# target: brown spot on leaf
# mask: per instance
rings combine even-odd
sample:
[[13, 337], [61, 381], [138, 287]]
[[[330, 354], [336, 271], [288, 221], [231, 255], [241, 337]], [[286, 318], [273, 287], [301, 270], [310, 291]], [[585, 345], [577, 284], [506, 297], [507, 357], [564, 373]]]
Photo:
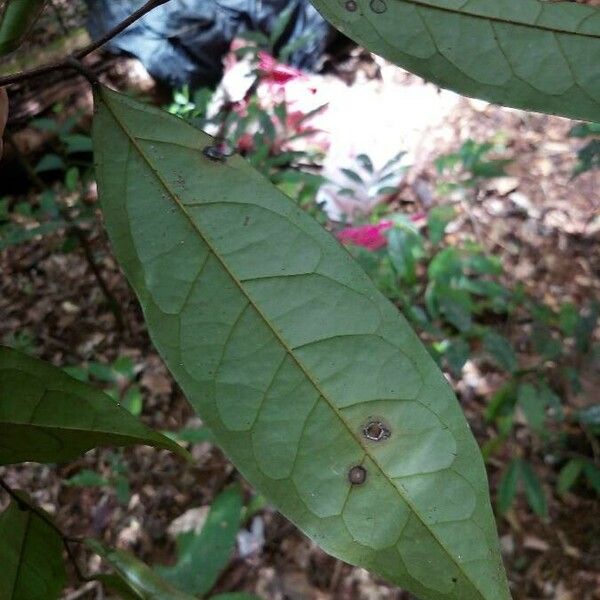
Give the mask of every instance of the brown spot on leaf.
[[356, 465], [351, 468], [348, 473], [348, 478], [349, 482], [353, 485], [362, 485], [366, 481], [367, 473], [366, 469], [360, 465]]

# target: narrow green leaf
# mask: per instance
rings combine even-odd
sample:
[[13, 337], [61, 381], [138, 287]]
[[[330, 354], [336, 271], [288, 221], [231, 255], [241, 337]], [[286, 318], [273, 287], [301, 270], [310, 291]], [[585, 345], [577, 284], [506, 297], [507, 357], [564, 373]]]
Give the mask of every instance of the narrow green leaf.
[[24, 501], [23, 506], [13, 499], [6, 510], [0, 516], [0, 599], [5, 600], [54, 600], [58, 597], [66, 582], [66, 574], [62, 555], [63, 545], [60, 535], [41, 515], [41, 508], [34, 511], [27, 508], [31, 501], [19, 491]]
[[446, 320], [460, 331], [464, 332], [469, 330], [472, 325], [472, 303], [470, 295], [467, 291], [453, 288], [449, 286], [439, 286], [436, 290], [438, 305]]
[[600, 80], [596, 71], [600, 58], [600, 14], [596, 7], [563, 2], [545, 2], [537, 0], [503, 0], [499, 2], [484, 0], [459, 1], [437, 0], [311, 0], [318, 10], [343, 33], [368, 49], [429, 80], [463, 94], [510, 106], [595, 121], [600, 120]]
[[147, 565], [129, 553], [119, 549], [110, 549], [95, 540], [89, 539], [85, 541], [88, 546], [110, 564], [122, 581], [121, 585], [113, 579], [106, 580], [99, 577], [105, 584], [112, 588], [129, 594], [129, 598], [139, 597], [140, 600], [197, 600], [197, 599], [178, 590], [159, 576]]
[[469, 343], [463, 337], [457, 337], [451, 340], [444, 354], [450, 369], [455, 376], [459, 377], [465, 364], [469, 357], [471, 351]]
[[500, 481], [498, 489], [497, 498], [498, 509], [501, 514], [505, 514], [513, 503], [517, 490], [520, 473], [520, 462], [518, 459], [514, 459], [507, 466]]
[[520, 474], [524, 487], [526, 497], [530, 506], [535, 513], [543, 517], [547, 516], [548, 510], [546, 496], [541, 483], [530, 463], [526, 461], [522, 460], [520, 464]]
[[178, 554], [177, 563], [171, 567], [160, 567], [155, 570], [169, 582], [190, 594], [202, 595], [211, 590], [221, 572], [226, 566], [231, 556], [240, 524], [240, 517], [243, 505], [239, 487], [233, 487], [219, 494], [212, 505], [199, 535], [192, 531], [185, 533], [177, 537]]
[[538, 389], [533, 385], [528, 383], [524, 383], [519, 385], [517, 393], [517, 401], [532, 429], [539, 433], [543, 430], [546, 416], [546, 405], [542, 396], [538, 393]]
[[291, 4], [285, 8], [278, 17], [273, 25], [269, 38], [271, 49], [275, 49], [282, 36], [289, 25], [295, 6]]
[[354, 182], [358, 184], [364, 184], [363, 180], [359, 174], [355, 171], [351, 169], [345, 168], [340, 168], [340, 170], [344, 175], [345, 177]]
[[0, 56], [4, 55], [14, 50], [20, 45], [39, 16], [45, 4], [45, 0], [6, 0], [4, 6], [0, 6]]
[[428, 212], [427, 219], [427, 224], [430, 240], [433, 245], [440, 243], [443, 238], [447, 226], [452, 220], [456, 216], [456, 212], [453, 206], [449, 205], [441, 205], [433, 208]]
[[564, 494], [571, 489], [579, 477], [585, 465], [584, 461], [579, 459], [571, 459], [564, 465], [559, 474], [557, 484], [557, 490], [560, 495]]
[[360, 154], [355, 157], [357, 161], [369, 174], [373, 174], [374, 170], [373, 164], [370, 158], [367, 154]]
[[483, 347], [496, 361], [502, 368], [511, 373], [517, 369], [518, 363], [517, 358], [510, 341], [503, 336], [491, 330], [484, 335], [483, 342]]
[[35, 168], [35, 173], [43, 173], [43, 172], [60, 170], [61, 171], [66, 169], [65, 163], [61, 157], [55, 154], [45, 154], [42, 158], [38, 163]]
[[59, 368], [6, 347], [0, 347], [0, 464], [9, 464], [27, 461], [42, 462], [60, 462], [72, 459], [95, 447], [104, 445], [127, 446], [137, 444], [145, 444], [168, 449], [189, 460], [189, 453], [171, 440], [145, 426], [101, 391], [73, 378]]
[[[94, 136], [100, 197], [107, 227], [118, 260], [140, 299], [154, 343], [204, 421], [244, 476], [329, 553], [370, 569], [414, 592], [424, 600], [502, 600], [509, 599], [481, 455], [450, 387], [425, 348], [403, 318], [330, 234], [237, 156], [215, 161], [203, 152], [214, 140], [177, 118], [100, 87], [97, 91]], [[391, 435], [371, 440], [366, 432], [380, 421]]]
[[103, 486], [110, 484], [108, 480], [98, 473], [89, 469], [84, 469], [63, 482], [66, 486], [94, 487]]

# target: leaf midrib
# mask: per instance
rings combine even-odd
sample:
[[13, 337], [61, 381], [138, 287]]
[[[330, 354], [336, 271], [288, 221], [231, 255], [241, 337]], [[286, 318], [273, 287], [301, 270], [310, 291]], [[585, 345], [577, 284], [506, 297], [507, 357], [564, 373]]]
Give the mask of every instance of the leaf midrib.
[[[139, 144], [136, 138], [123, 123], [111, 106], [111, 102], [103, 93], [104, 104], [108, 109], [116, 122], [170, 197], [198, 234], [244, 296], [298, 367], [307, 379], [335, 414], [354, 440], [379, 470], [382, 475], [396, 491], [401, 499], [405, 502], [413, 513], [469, 582], [483, 600], [487, 600], [485, 596], [463, 567], [436, 534], [425, 522], [411, 500], [404, 495], [402, 491], [394, 482], [371, 453], [368, 448], [364, 446], [352, 427], [348, 423], [335, 405], [323, 391], [295, 354], [266, 316], [260, 309], [244, 288], [241, 282], [233, 273], [212, 244], [199, 228], [198, 224], [194, 221], [177, 195], [170, 187], [153, 165]], [[176, 117], [172, 117], [180, 124], [186, 124]]]
[[12, 589], [10, 598], [13, 598], [19, 582], [19, 579], [23, 561], [27, 539], [33, 516], [33, 514], [27, 509], [27, 521], [23, 533], [19, 549], [19, 553], [17, 567], [15, 574], [15, 577], [13, 581]]
[[[553, 27], [529, 22], [523, 20], [519, 21], [499, 16], [491, 16], [478, 13], [463, 7], [455, 8], [435, 5], [425, 0], [387, 0], [394, 2], [399, 2], [412, 5], [426, 9], [436, 11], [462, 16], [467, 16], [472, 18], [504, 24], [511, 26], [519, 26], [536, 30], [537, 31], [545, 31], [557, 34], [566, 34], [595, 39], [600, 39], [600, 34], [581, 32], [572, 28]], [[591, 13], [583, 18], [576, 27], [580, 28], [586, 20], [600, 11], [596, 8], [595, 13]], [[538, 1], [541, 9], [536, 17], [537, 20], [541, 16], [544, 10], [543, 3]], [[328, 2], [328, 0], [316, 0], [320, 2]], [[560, 2], [563, 4], [570, 4], [567, 2]]]

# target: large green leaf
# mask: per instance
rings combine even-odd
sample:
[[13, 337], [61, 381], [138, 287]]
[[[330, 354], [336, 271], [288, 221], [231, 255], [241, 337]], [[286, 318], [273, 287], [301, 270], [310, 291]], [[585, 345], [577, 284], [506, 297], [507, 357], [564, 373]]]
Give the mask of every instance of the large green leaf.
[[0, 6], [0, 56], [8, 53], [14, 50], [20, 45], [39, 16], [45, 4], [45, 0], [6, 0], [4, 6]]
[[145, 444], [168, 449], [188, 459], [190, 454], [175, 442], [145, 426], [103, 392], [73, 378], [60, 369], [40, 360], [5, 347], [0, 347], [0, 464], [9, 464], [27, 461], [44, 462], [60, 462], [70, 460], [97, 446], [107, 445], [122, 446]]
[[23, 499], [22, 504], [14, 500], [0, 516], [0, 599], [5, 600], [52, 600], [57, 598], [66, 581], [66, 574], [62, 555], [63, 549], [62, 539], [58, 533], [42, 515], [41, 508], [34, 511], [28, 508], [29, 500], [19, 492]]
[[97, 578], [123, 598], [127, 600], [133, 600], [139, 598], [139, 600], [196, 600], [195, 598], [178, 590], [159, 576], [147, 565], [129, 553], [119, 549], [110, 549], [95, 540], [88, 539], [87, 543], [89, 547], [111, 565], [115, 571], [115, 575], [101, 575]]
[[99, 87], [93, 133], [100, 195], [107, 228], [117, 257], [140, 300], [153, 341], [196, 409], [241, 472], [327, 552], [372, 570], [413, 591], [423, 599], [504, 600], [508, 595], [481, 454], [449, 385], [409, 325], [332, 236], [238, 156], [220, 159], [211, 139], [179, 119]]
[[197, 534], [192, 531], [179, 535], [177, 539], [178, 553], [177, 563], [173, 566], [156, 568], [157, 572], [173, 585], [190, 594], [202, 595], [210, 591], [221, 572], [228, 563], [235, 545], [236, 537], [240, 524], [240, 517], [243, 505], [239, 487], [232, 487], [222, 492], [215, 500], [211, 507], [201, 531]]
[[596, 121], [600, 120], [600, 13], [597, 7], [565, 2], [530, 0], [311, 0], [315, 7], [342, 32], [370, 50], [433, 82], [463, 94], [510, 106]]

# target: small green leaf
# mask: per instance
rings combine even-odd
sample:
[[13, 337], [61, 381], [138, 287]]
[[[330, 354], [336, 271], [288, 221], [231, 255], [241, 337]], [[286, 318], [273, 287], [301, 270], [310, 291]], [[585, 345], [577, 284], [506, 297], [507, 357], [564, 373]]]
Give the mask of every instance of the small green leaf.
[[79, 182], [79, 169], [76, 167], [71, 167], [66, 171], [64, 179], [65, 187], [69, 192], [73, 192], [77, 189]]
[[427, 224], [430, 242], [435, 245], [440, 243], [443, 238], [447, 226], [456, 215], [455, 209], [450, 205], [443, 205], [432, 208], [427, 215]]
[[520, 474], [524, 487], [525, 494], [529, 504], [535, 513], [542, 517], [547, 516], [548, 510], [546, 496], [541, 483], [530, 463], [526, 461], [522, 460], [520, 464]]
[[463, 337], [456, 337], [450, 341], [444, 355], [451, 371], [455, 376], [460, 377], [463, 368], [469, 357], [471, 349], [469, 344]]
[[514, 372], [517, 368], [518, 364], [517, 358], [512, 346], [508, 339], [501, 335], [491, 330], [485, 333], [483, 340], [483, 347], [496, 361], [498, 365], [510, 373]]
[[571, 303], [565, 303], [561, 305], [559, 313], [559, 325], [564, 335], [569, 336], [574, 336], [579, 317], [579, 313], [576, 306]]
[[126, 392], [121, 401], [121, 405], [127, 410], [134, 416], [138, 417], [142, 413], [143, 405], [143, 399], [142, 394], [140, 388], [136, 385], [129, 388]]
[[472, 325], [472, 303], [470, 294], [466, 291], [446, 286], [440, 286], [436, 291], [439, 308], [446, 320], [460, 331], [465, 332], [470, 330]]
[[347, 168], [341, 168], [340, 171], [350, 180], [358, 184], [364, 184], [363, 180], [359, 174], [355, 171]]
[[546, 414], [546, 405], [542, 396], [538, 393], [538, 389], [533, 385], [529, 383], [523, 383], [519, 385], [517, 395], [518, 403], [524, 414], [530, 426], [538, 433], [542, 431], [544, 426]]
[[430, 279], [446, 283], [450, 283], [453, 279], [462, 275], [462, 262], [458, 249], [452, 247], [448, 247], [441, 250], [435, 254], [428, 267], [428, 275]]
[[197, 600], [197, 599], [178, 590], [159, 576], [147, 565], [129, 553], [119, 549], [110, 549], [95, 540], [89, 539], [85, 541], [89, 547], [111, 565], [122, 581], [120, 585], [113, 580], [97, 577], [110, 587], [128, 591], [133, 598], [137, 597], [141, 600]]
[[81, 471], [63, 482], [66, 486], [95, 487], [104, 486], [109, 484], [108, 480], [98, 473], [89, 469], [82, 469]]
[[117, 379], [115, 371], [112, 367], [113, 366], [93, 361], [88, 364], [88, 368], [89, 374], [98, 380], [108, 383], [115, 383]]
[[188, 532], [177, 537], [178, 554], [177, 563], [171, 567], [160, 567], [156, 569], [165, 579], [190, 594], [205, 594], [212, 588], [221, 572], [228, 563], [232, 553], [240, 523], [240, 517], [243, 505], [239, 487], [234, 486], [221, 493], [213, 503], [200, 533]]
[[557, 490], [560, 495], [564, 494], [570, 490], [577, 480], [582, 472], [585, 464], [583, 460], [577, 459], [571, 459], [563, 466], [559, 474], [557, 482]]
[[374, 167], [372, 162], [370, 158], [367, 154], [360, 154], [356, 156], [357, 162], [371, 175], [374, 171]]
[[189, 453], [174, 442], [145, 426], [102, 392], [71, 377], [61, 369], [6, 347], [0, 347], [0, 460], [0, 464], [9, 464], [27, 461], [42, 462], [63, 462], [74, 458], [94, 447], [104, 445], [127, 446], [137, 444], [146, 444], [170, 450], [189, 460]]
[[394, 267], [400, 278], [410, 283], [416, 281], [416, 256], [421, 246], [421, 241], [418, 235], [407, 227], [397, 226], [391, 229], [388, 235], [388, 253]]
[[69, 134], [61, 136], [61, 140], [66, 146], [66, 150], [68, 154], [87, 152], [92, 152], [92, 141], [89, 136], [81, 134]]
[[275, 49], [282, 36], [289, 24], [292, 17], [292, 14], [295, 9], [295, 5], [291, 4], [284, 8], [284, 9], [274, 22], [269, 38], [271, 50]]
[[37, 164], [35, 168], [35, 173], [40, 173], [50, 171], [62, 171], [66, 169], [66, 166], [62, 158], [55, 154], [45, 154], [42, 158]]
[[44, 512], [40, 509], [30, 510], [31, 502], [22, 492], [17, 492], [24, 502], [21, 504], [13, 499], [6, 510], [0, 514], [0, 599], [5, 600], [54, 600], [58, 597], [66, 582], [66, 574], [62, 555], [63, 551], [63, 542], [56, 529], [52, 527], [48, 521], [52, 517], [43, 518]]
[[520, 463], [519, 459], [513, 459], [506, 468], [503, 474], [498, 487], [497, 498], [498, 509], [501, 514], [505, 514], [512, 504], [516, 495], [520, 473]]

